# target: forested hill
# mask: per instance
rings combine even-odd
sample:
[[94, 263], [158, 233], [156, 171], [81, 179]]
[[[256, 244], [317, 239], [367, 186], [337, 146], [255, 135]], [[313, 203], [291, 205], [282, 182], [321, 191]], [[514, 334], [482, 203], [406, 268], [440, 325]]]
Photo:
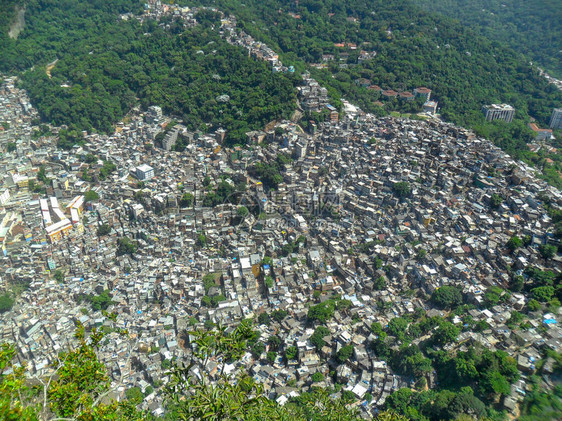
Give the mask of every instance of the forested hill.
[[509, 1], [499, 0], [413, 0], [415, 4], [428, 11], [435, 12], [457, 19], [464, 24], [469, 26], [490, 39], [500, 41], [525, 54], [557, 78], [562, 78], [562, 3], [558, 0], [513, 0]]
[[[310, 63], [321, 62], [324, 54], [346, 55], [349, 68], [343, 70], [340, 63], [333, 63], [330, 73], [335, 74], [337, 80], [332, 84], [344, 91], [351, 91], [351, 98], [368, 110], [372, 107], [372, 99], [359, 93], [350, 85], [336, 82], [348, 82], [355, 77], [363, 77], [385, 89], [410, 90], [418, 86], [431, 87], [439, 101], [445, 118], [468, 126], [481, 121], [481, 105], [494, 102], [508, 102], [516, 108], [520, 117], [530, 115], [538, 119], [541, 124], [547, 124], [553, 106], [560, 106], [562, 96], [530, 67], [523, 56], [475, 33], [458, 22], [440, 15], [423, 12], [409, 0], [355, 0], [344, 2], [337, 0], [303, 0], [299, 2], [276, 0], [223, 0], [221, 6], [240, 18], [247, 31], [269, 43], [271, 47], [285, 54], [285, 61], [299, 58]], [[357, 66], [360, 49], [377, 52], [376, 57]], [[202, 0], [202, 4], [216, 4], [213, 0]], [[342, 43], [353, 48], [341, 48]]]
[[[420, 86], [426, 86], [433, 90], [432, 98], [437, 101], [444, 119], [475, 130], [479, 134], [491, 140], [515, 157], [545, 168], [545, 175], [550, 182], [562, 188], [562, 181], [558, 174], [562, 157], [558, 154], [549, 156], [554, 162], [552, 169], [543, 165], [545, 157], [530, 153], [526, 144], [532, 141], [533, 134], [527, 125], [532, 117], [543, 127], [547, 126], [553, 108], [562, 106], [562, 93], [544, 79], [524, 55], [496, 41], [490, 40], [457, 21], [442, 15], [423, 11], [410, 0], [352, 0], [344, 2], [337, 0], [307, 0], [293, 1], [271, 0], [222, 0], [219, 7], [237, 16], [241, 27], [282, 54], [283, 62], [290, 64], [301, 60], [309, 64], [322, 64], [326, 69], [313, 70], [313, 76], [336, 93], [357, 104], [367, 111], [378, 112], [401, 108], [400, 101], [384, 99], [375, 91], [361, 86], [362, 82], [397, 91], [409, 91]], [[516, 108], [514, 123], [486, 122], [481, 111], [482, 106], [491, 103], [508, 103]], [[361, 51], [372, 54], [370, 59], [361, 60]], [[213, 0], [200, 0], [203, 5], [215, 5]], [[377, 100], [384, 100], [384, 110], [377, 106]]]
[[[248, 57], [247, 50], [229, 44], [218, 35], [218, 25], [204, 24], [187, 29], [178, 21], [167, 17], [160, 21], [150, 20], [142, 24], [133, 17], [127, 20], [120, 19], [120, 13], [130, 13], [134, 16], [143, 12], [142, 2], [135, 0], [27, 0], [26, 28], [17, 40], [7, 39], [6, 48], [0, 50], [0, 71], [11, 72], [35, 67], [22, 74], [24, 85], [43, 119], [58, 125], [65, 124], [77, 130], [111, 132], [114, 123], [121, 119], [139, 99], [143, 106], [161, 105], [166, 113], [182, 118], [190, 129], [226, 128], [230, 143], [242, 143], [248, 130], [259, 129], [272, 120], [289, 117], [296, 106], [295, 82], [299, 79], [294, 75], [274, 74], [265, 62]], [[53, 63], [47, 75], [46, 63]]]
[[[562, 106], [562, 93], [544, 79], [522, 54], [472, 30], [462, 23], [443, 15], [423, 11], [411, 0], [290, 0], [175, 0], [176, 4], [213, 6], [236, 16], [239, 27], [279, 52], [285, 64], [312, 71], [314, 77], [327, 87], [334, 98], [343, 96], [370, 112], [408, 111], [414, 104], [384, 99], [384, 110], [378, 104], [380, 93], [362, 86], [362, 82], [398, 91], [410, 91], [419, 86], [430, 87], [444, 119], [473, 129], [514, 156], [541, 166], [551, 183], [561, 187], [562, 154], [543, 156], [529, 152], [527, 145], [534, 136], [527, 126], [531, 117], [545, 128], [553, 108]], [[140, 25], [134, 20], [120, 21], [119, 13], [142, 14], [144, 1], [137, 0], [26, 0], [25, 28], [17, 40], [10, 39], [1, 31], [0, 71], [11, 72], [35, 67], [35, 71], [26, 75], [26, 86], [45, 120], [59, 124], [72, 124], [81, 129], [111, 130], [111, 125], [123, 116], [138, 96], [144, 104], [159, 103], [168, 112], [183, 116], [196, 128], [206, 123], [227, 128], [232, 142], [241, 141], [244, 130], [257, 128], [268, 121], [289, 115], [294, 105], [294, 87], [299, 76], [272, 74], [265, 64], [249, 58], [243, 50], [227, 45], [209, 25], [187, 30], [168, 22]], [[508, 103], [516, 108], [514, 123], [485, 122], [481, 106], [491, 103]], [[42, 68], [57, 57], [59, 61], [48, 78]], [[216, 98], [225, 94], [232, 99], [227, 104], [217, 103]]]

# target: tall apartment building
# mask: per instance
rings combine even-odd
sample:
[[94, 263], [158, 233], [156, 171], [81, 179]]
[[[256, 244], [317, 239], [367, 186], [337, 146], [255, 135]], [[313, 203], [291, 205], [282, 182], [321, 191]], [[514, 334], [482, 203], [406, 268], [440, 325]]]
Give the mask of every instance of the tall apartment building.
[[487, 105], [481, 107], [487, 121], [503, 120], [509, 123], [512, 122], [514, 116], [515, 110], [511, 105], [505, 104], [493, 104]]
[[550, 128], [555, 130], [560, 129], [562, 129], [562, 108], [557, 108], [553, 110], [550, 120], [549, 125]]

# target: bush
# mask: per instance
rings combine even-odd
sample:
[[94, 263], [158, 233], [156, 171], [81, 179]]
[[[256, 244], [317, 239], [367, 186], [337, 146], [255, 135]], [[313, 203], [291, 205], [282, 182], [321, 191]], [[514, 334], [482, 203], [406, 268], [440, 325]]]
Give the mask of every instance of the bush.
[[457, 288], [453, 286], [443, 286], [433, 292], [431, 299], [436, 306], [442, 309], [452, 309], [457, 307], [463, 303], [463, 299], [461, 291]]
[[314, 321], [318, 321], [324, 323], [330, 319], [334, 315], [335, 309], [335, 304], [331, 301], [327, 301], [310, 307], [308, 313], [308, 319]]
[[0, 313], [3, 313], [8, 311], [12, 309], [14, 303], [14, 299], [7, 293], [3, 293], [5, 294], [0, 295]]
[[103, 224], [99, 226], [97, 231], [97, 235], [101, 237], [102, 236], [107, 235], [111, 232], [111, 228], [110, 226], [106, 224]]
[[99, 200], [99, 194], [96, 192], [92, 190], [90, 190], [86, 192], [84, 197], [85, 202], [90, 202]]
[[321, 382], [324, 380], [324, 376], [323, 374], [319, 372], [315, 372], [311, 377], [312, 382], [316, 383]]
[[344, 346], [337, 352], [336, 357], [337, 361], [341, 364], [345, 362], [353, 355], [354, 347], [351, 345], [348, 345]]
[[123, 237], [118, 240], [118, 244], [117, 253], [119, 255], [129, 254], [133, 254], [137, 251], [137, 247], [136, 243], [132, 242], [128, 237]]

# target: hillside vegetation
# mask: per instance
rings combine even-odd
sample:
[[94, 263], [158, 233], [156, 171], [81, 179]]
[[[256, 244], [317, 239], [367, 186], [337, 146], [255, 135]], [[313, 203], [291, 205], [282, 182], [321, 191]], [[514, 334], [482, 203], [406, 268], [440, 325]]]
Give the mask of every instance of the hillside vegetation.
[[[305, 0], [296, 3], [277, 0], [225, 0], [221, 6], [238, 17], [246, 31], [281, 52], [286, 63], [321, 63], [327, 54], [334, 57], [326, 63], [326, 69], [313, 71], [313, 75], [331, 90], [334, 96], [342, 96], [361, 106], [364, 110], [379, 113], [381, 109], [375, 102], [382, 99], [379, 93], [356, 84], [359, 79], [367, 79], [369, 83], [387, 89], [410, 91], [419, 86], [426, 86], [433, 90], [432, 97], [438, 102], [442, 118], [473, 129], [479, 134], [493, 141], [513, 156], [542, 166], [545, 157], [530, 152], [526, 145], [534, 137], [527, 124], [533, 116], [541, 127], [546, 127], [553, 108], [562, 106], [562, 92], [546, 81], [524, 56], [498, 42], [488, 39], [455, 20], [441, 15], [424, 12], [409, 0], [376, 1], [354, 0], [349, 2]], [[516, 108], [514, 123], [486, 122], [481, 111], [481, 106], [491, 103], [508, 103]], [[562, 188], [562, 182], [557, 174], [561, 157], [556, 154], [549, 156], [555, 162], [546, 179]], [[383, 99], [385, 111], [409, 106], [398, 101]], [[375, 58], [362, 61], [358, 60], [361, 51], [376, 52]], [[203, 0], [201, 4], [212, 5], [212, 1]]]
[[[310, 69], [314, 77], [327, 87], [335, 105], [341, 107], [340, 96], [350, 100], [369, 112], [384, 114], [392, 110], [411, 114], [419, 110], [420, 103], [384, 99], [377, 91], [368, 89], [358, 81], [398, 91], [410, 91], [419, 86], [430, 87], [443, 119], [474, 129], [480, 135], [490, 139], [513, 156], [538, 166], [550, 183], [562, 188], [562, 156], [557, 153], [531, 153], [527, 146], [534, 136], [527, 125], [532, 117], [543, 127], [547, 126], [552, 109], [562, 105], [562, 92], [545, 80], [523, 55], [449, 17], [422, 11], [414, 0], [353, 0], [348, 2], [308, 0], [289, 2], [277, 0], [220, 1], [220, 9], [237, 16], [239, 27], [279, 52], [284, 63], [300, 70]], [[6, 72], [22, 71], [35, 65], [35, 71], [25, 76], [26, 86], [44, 119], [52, 123], [73, 125], [78, 129], [109, 131], [139, 97], [143, 105], [153, 103], [162, 105], [167, 112], [183, 117], [191, 128], [211, 129], [220, 126], [227, 128], [230, 143], [244, 143], [244, 131], [260, 128], [269, 121], [290, 115], [295, 106], [293, 87], [299, 81], [297, 76], [271, 75], [265, 64], [248, 58], [245, 52], [226, 44], [209, 24], [185, 31], [178, 25], [168, 21], [166, 30], [154, 22], [141, 26], [135, 21], [120, 21], [118, 13], [142, 14], [142, 2], [135, 0], [27, 0], [26, 28], [17, 40], [1, 39], [7, 46], [0, 51], [0, 70]], [[481, 111], [481, 106], [492, 103], [509, 103], [517, 109], [514, 123], [486, 122]], [[44, 76], [44, 65], [58, 58], [51, 80]], [[178, 4], [216, 6], [212, 0], [189, 1], [179, 0]], [[215, 99], [227, 94], [230, 100], [222, 104]], [[366, 60], [359, 60], [362, 51], [372, 55]], [[323, 70], [310, 65], [324, 62]]]
[[[230, 143], [244, 143], [246, 131], [261, 128], [271, 120], [290, 116], [295, 106], [295, 77], [272, 73], [264, 62], [250, 58], [244, 49], [228, 45], [209, 24], [185, 30], [179, 22], [170, 19], [159, 22], [149, 21], [142, 25], [136, 20], [123, 21], [118, 17], [119, 12], [139, 13], [140, 1], [116, 0], [100, 2], [99, 7], [86, 0], [40, 1], [29, 0], [28, 5], [28, 24], [17, 41], [9, 40], [7, 49], [3, 51], [0, 61], [4, 71], [22, 70], [34, 65], [34, 69], [23, 74], [24, 86], [45, 121], [58, 125], [64, 124], [79, 130], [111, 132], [113, 124], [121, 119], [135, 103], [137, 97], [143, 106], [158, 104], [168, 113], [182, 118], [189, 128], [206, 131], [210, 127], [224, 127]], [[47, 75], [45, 65], [55, 59], [59, 59]]]
[[557, 78], [562, 78], [562, 9], [558, 0], [513, 0], [508, 2], [499, 0], [413, 0], [415, 4], [430, 12], [436, 12], [457, 19], [462, 23], [469, 26], [481, 34], [493, 40], [499, 41], [526, 55]]

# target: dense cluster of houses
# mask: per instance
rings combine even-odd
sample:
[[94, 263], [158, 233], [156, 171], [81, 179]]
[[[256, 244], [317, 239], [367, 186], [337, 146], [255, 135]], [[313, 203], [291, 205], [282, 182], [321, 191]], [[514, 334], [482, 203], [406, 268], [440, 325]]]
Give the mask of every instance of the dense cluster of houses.
[[[137, 386], [146, 394], [141, 406], [160, 416], [164, 410], [158, 389], [169, 380], [165, 373], [172, 361], [190, 361], [193, 351], [188, 331], [221, 322], [232, 328], [245, 319], [284, 309], [288, 315], [269, 324], [254, 323], [266, 348], [260, 356], [248, 351], [240, 361], [229, 365], [214, 359], [194, 370], [214, 378], [220, 373], [249, 372], [280, 405], [313, 385], [326, 387], [343, 386], [334, 396], [350, 390], [365, 415], [373, 414], [393, 391], [410, 386], [412, 380], [396, 373], [369, 346], [374, 337], [370, 327], [374, 321], [386, 326], [393, 318], [421, 311], [428, 315], [446, 315], [423, 298], [444, 285], [457, 285], [471, 302], [479, 304], [488, 288], [508, 286], [507, 267], [521, 274], [528, 265], [560, 272], [560, 256], [544, 261], [538, 250], [542, 244], [559, 244], [542, 200], [546, 194], [552, 203], [562, 207], [562, 194], [535, 176], [533, 169], [510, 158], [494, 145], [464, 129], [443, 122], [377, 118], [349, 105], [345, 117], [318, 124], [314, 133], [306, 133], [294, 122], [283, 121], [248, 148], [223, 149], [224, 130], [209, 135], [176, 127], [188, 144], [183, 152], [173, 151], [174, 135], [167, 128], [170, 121], [156, 105], [145, 112], [135, 108], [110, 136], [84, 132], [84, 142], [65, 152], [54, 147], [58, 127], [38, 136], [37, 114], [13, 79], [7, 79], [0, 87], [0, 129], [0, 244], [0, 290], [20, 289], [14, 309], [0, 315], [0, 341], [16, 342], [19, 362], [27, 361], [32, 376], [49, 376], [58, 352], [73, 344], [76, 322], [106, 330], [108, 337], [99, 355], [112, 374], [115, 398], [123, 398], [126, 389]], [[545, 348], [562, 352], [561, 314], [535, 313], [529, 316], [530, 329], [511, 329], [505, 325], [513, 309], [523, 309], [529, 298], [516, 292], [509, 300], [484, 311], [470, 310], [475, 321], [485, 320], [491, 328], [481, 332], [463, 331], [451, 348], [479, 343], [488, 349], [504, 349], [514, 356], [523, 375], [504, 404], [512, 412], [527, 391], [526, 379]], [[309, 307], [336, 294], [352, 304], [336, 312], [325, 325], [329, 332], [319, 350], [310, 342], [314, 329], [307, 316]], [[269, 190], [251, 169], [255, 163], [273, 164], [281, 154], [288, 157], [281, 166], [278, 188]], [[312, 97], [325, 98], [323, 88], [306, 76], [300, 95], [304, 106]], [[231, 195], [212, 207], [203, 205], [207, 196], [226, 183], [231, 186]], [[531, 237], [529, 245], [509, 254], [504, 245], [514, 235]], [[90, 301], [106, 294], [108, 311], [117, 313], [117, 323], [106, 318]], [[275, 361], [267, 358], [269, 336], [282, 338]], [[346, 345], [353, 345], [353, 356], [339, 365], [333, 357]], [[50, 237], [49, 227], [66, 219], [64, 233]], [[117, 244], [127, 237], [137, 250], [123, 253]], [[128, 329], [131, 338], [123, 338], [114, 332], [115, 323]], [[282, 355], [292, 345], [297, 349], [295, 358], [287, 361]], [[382, 277], [387, 287], [376, 289], [373, 281]], [[493, 194], [504, 198], [497, 207], [491, 205]], [[313, 382], [313, 373], [323, 373], [322, 381]], [[269, 49], [256, 45], [257, 53], [269, 54]], [[399, 196], [396, 185], [408, 186]], [[153, 6], [146, 13], [161, 13]]]

